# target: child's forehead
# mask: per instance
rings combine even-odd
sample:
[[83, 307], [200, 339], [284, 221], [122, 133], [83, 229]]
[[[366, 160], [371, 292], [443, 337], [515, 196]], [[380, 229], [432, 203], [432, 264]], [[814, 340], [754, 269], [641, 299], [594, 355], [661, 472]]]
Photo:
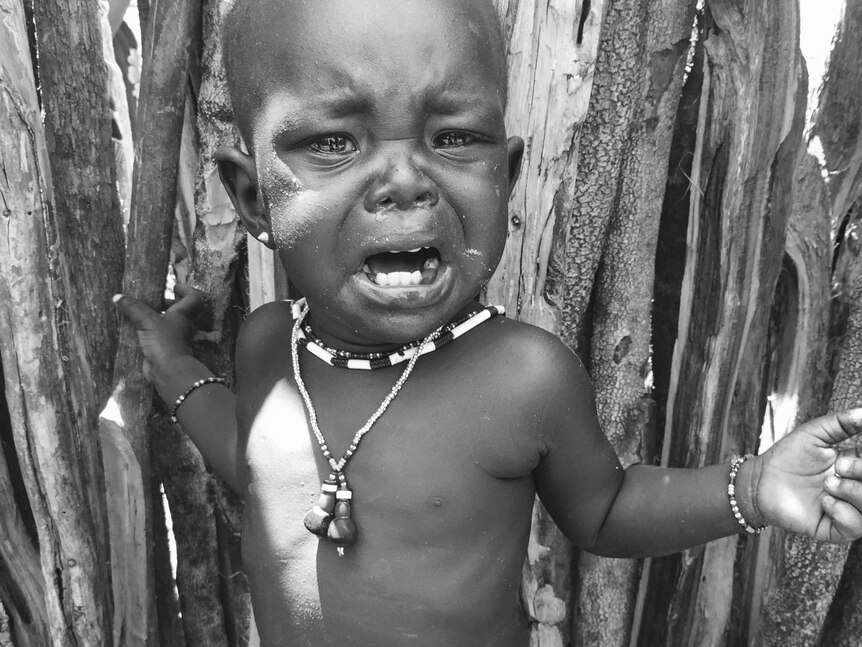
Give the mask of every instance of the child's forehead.
[[[338, 86], [367, 83], [369, 77], [379, 83], [399, 74], [439, 76], [431, 82], [445, 88], [470, 72], [491, 75], [496, 81], [505, 83], [505, 66], [501, 39], [494, 9], [489, 3], [475, 0], [338, 0], [294, 1], [240, 0], [229, 20], [226, 40], [227, 64], [235, 67], [232, 81], [255, 83], [257, 93], [271, 81], [284, 81], [295, 85], [311, 79]], [[427, 62], [426, 66], [409, 68], [409, 62]], [[394, 80], [409, 83], [409, 77]]]

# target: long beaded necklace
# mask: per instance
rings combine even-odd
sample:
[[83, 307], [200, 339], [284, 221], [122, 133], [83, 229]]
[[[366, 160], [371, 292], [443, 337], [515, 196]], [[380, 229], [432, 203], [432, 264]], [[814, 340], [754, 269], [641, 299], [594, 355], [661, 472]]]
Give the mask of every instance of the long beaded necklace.
[[[355, 453], [361, 440], [388, 408], [413, 370], [420, 356], [442, 346], [483, 322], [498, 314], [504, 314], [503, 307], [491, 306], [447, 326], [440, 326], [417, 344], [412, 343], [388, 355], [373, 359], [386, 361], [386, 367], [405, 360], [404, 354], [409, 352], [409, 361], [403, 372], [381, 404], [368, 420], [354, 435], [349, 446], [339, 461], [333, 457], [318, 424], [316, 411], [301, 376], [298, 355], [301, 340], [305, 339], [305, 347], [312, 352], [312, 344], [324, 350], [332, 351], [321, 344], [307, 340], [303, 331], [303, 322], [310, 311], [303, 299], [294, 304], [294, 324], [291, 337], [291, 349], [294, 378], [307, 410], [310, 425], [324, 457], [332, 470], [321, 486], [321, 494], [317, 504], [305, 515], [304, 524], [309, 531], [321, 537], [327, 537], [337, 548], [337, 554], [343, 557], [345, 547], [354, 544], [358, 535], [356, 525], [351, 516], [351, 503], [353, 494], [348, 485], [344, 470], [349, 460]], [[352, 358], [344, 356], [345, 361], [375, 361], [368, 358]], [[354, 366], [343, 364], [347, 368], [373, 368], [370, 366]], [[329, 359], [313, 353], [330, 364]], [[434, 344], [436, 339], [436, 344], [428, 350], [430, 344]]]

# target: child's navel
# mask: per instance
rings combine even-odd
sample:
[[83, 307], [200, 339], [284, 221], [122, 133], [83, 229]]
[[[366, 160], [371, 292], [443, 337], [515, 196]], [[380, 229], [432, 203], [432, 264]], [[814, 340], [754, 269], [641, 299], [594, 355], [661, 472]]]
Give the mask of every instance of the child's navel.
[[444, 505], [444, 498], [437, 496], [430, 496], [426, 502], [428, 506], [434, 509], [442, 509]]

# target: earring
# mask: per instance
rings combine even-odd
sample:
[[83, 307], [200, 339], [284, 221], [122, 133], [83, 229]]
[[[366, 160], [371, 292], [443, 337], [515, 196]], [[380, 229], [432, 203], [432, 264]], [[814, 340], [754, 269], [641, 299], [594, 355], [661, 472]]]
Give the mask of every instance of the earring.
[[266, 232], [262, 232], [257, 236], [257, 240], [263, 244], [265, 245], [269, 245], [270, 239], [270, 235]]

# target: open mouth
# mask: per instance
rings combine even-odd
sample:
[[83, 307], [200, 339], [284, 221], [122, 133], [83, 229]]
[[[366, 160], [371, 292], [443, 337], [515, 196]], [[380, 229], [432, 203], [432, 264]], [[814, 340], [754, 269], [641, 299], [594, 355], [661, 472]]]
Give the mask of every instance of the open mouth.
[[379, 286], [407, 287], [431, 284], [435, 281], [441, 261], [439, 251], [433, 247], [423, 247], [404, 251], [388, 251], [372, 255], [367, 258], [362, 268], [372, 283]]

